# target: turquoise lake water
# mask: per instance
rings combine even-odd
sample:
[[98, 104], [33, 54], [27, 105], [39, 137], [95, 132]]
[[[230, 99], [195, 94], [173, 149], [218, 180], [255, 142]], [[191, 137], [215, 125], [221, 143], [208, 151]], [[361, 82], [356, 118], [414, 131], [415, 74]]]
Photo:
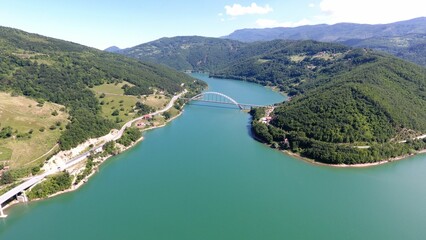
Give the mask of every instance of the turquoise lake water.
[[[337, 168], [313, 165], [269, 148], [251, 138], [249, 128], [249, 115], [233, 107], [205, 106], [197, 104], [186, 105], [183, 115], [165, 127], [144, 133], [145, 140], [130, 150], [112, 158], [102, 165], [99, 172], [77, 191], [61, 195], [47, 200], [14, 206], [6, 211], [9, 216], [5, 219], [0, 220], [0, 240], [101, 239], [179, 239], [192, 240], [229, 239], [426, 239], [426, 155], [420, 155], [398, 162], [367, 168]], [[250, 83], [230, 80], [210, 79], [201, 74], [193, 74], [209, 83], [209, 90], [222, 92], [243, 103], [268, 104], [283, 101], [283, 96], [264, 87]]]

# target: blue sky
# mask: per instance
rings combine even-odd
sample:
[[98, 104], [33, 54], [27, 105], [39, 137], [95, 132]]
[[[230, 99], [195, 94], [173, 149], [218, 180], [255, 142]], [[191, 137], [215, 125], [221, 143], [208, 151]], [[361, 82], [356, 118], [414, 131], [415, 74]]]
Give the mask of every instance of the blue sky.
[[142, 0], [138, 1], [126, 0], [113, 1], [109, 0], [72, 0], [67, 1], [49, 0], [0, 0], [0, 26], [12, 27], [39, 34], [71, 41], [101, 49], [114, 45], [124, 48], [133, 46], [163, 37], [167, 37], [187, 35], [197, 35], [215, 37], [226, 35], [237, 29], [250, 28], [276, 27], [280, 26], [289, 27], [310, 24], [346, 22], [367, 23], [386, 23], [418, 17], [426, 15], [426, 5], [423, 0], [310, 0], [249, 0], [185, 0], [181, 1], [171, 0]]

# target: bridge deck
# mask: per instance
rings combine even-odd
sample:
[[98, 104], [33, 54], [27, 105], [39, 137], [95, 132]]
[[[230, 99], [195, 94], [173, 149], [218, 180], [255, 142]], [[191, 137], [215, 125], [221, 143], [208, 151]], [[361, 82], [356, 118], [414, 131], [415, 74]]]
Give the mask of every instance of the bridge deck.
[[243, 103], [239, 103], [234, 99], [222, 93], [218, 92], [203, 92], [191, 98], [186, 98], [186, 100], [193, 101], [209, 102], [213, 103], [224, 104], [235, 105], [239, 108], [241, 109], [245, 109], [253, 107], [267, 107], [266, 105], [250, 104]]
[[[193, 101], [208, 102], [220, 104], [235, 105], [234, 103], [230, 102], [217, 101], [213, 100], [196, 99], [186, 99], [189, 100]], [[238, 105], [245, 107], [267, 107], [270, 105], [266, 105], [250, 104], [242, 103], [238, 103]]]
[[35, 184], [42, 180], [45, 177], [34, 177], [26, 181], [21, 184], [10, 190], [4, 194], [0, 196], [0, 205], [4, 203], [21, 192]]

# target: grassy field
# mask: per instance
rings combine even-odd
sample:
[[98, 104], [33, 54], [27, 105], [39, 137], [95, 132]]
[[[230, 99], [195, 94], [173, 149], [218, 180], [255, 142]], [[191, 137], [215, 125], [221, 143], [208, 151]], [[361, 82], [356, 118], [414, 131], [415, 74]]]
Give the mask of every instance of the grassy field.
[[304, 60], [306, 56], [304, 55], [292, 55], [291, 57], [290, 55], [290, 59], [293, 63], [294, 62], [298, 63]]
[[123, 81], [125, 82], [119, 83], [104, 84], [97, 86], [93, 87], [93, 90], [97, 93], [114, 94], [122, 95], [124, 94], [124, 90], [121, 88], [126, 84], [129, 86], [133, 86], [133, 84]]
[[12, 150], [8, 148], [2, 147], [0, 147], [0, 161], [9, 160], [12, 154]]
[[[160, 109], [167, 105], [171, 98], [165, 96], [162, 94], [155, 94], [147, 96], [143, 96], [139, 98], [135, 96], [125, 95], [123, 89], [120, 88], [125, 84], [132, 85], [126, 82], [116, 84], [105, 84], [97, 86], [92, 89], [95, 93], [101, 103], [103, 116], [116, 122], [119, 120], [118, 124], [122, 125], [126, 122], [138, 116], [136, 114], [134, 111], [134, 107], [137, 102], [141, 102], [156, 109]], [[117, 109], [118, 111], [118, 115], [112, 115]]]
[[174, 107], [171, 108], [171, 109], [167, 111], [170, 115], [170, 118], [172, 118], [176, 116], [180, 113], [180, 111]]
[[[48, 155], [44, 156], [49, 150], [55, 147], [61, 133], [68, 122], [67, 118], [68, 114], [62, 111], [64, 110], [63, 106], [51, 103], [45, 103], [39, 107], [37, 102], [31, 99], [22, 96], [14, 97], [7, 93], [0, 93], [0, 129], [9, 126], [13, 128], [13, 136], [5, 139], [0, 139], [0, 161], [13, 168], [18, 168], [23, 166], [33, 165], [38, 165], [43, 162]], [[17, 137], [22, 134], [24, 137]]]
[[164, 108], [169, 102], [171, 100], [170, 98], [163, 95], [158, 95], [150, 95], [145, 98], [144, 99], [143, 97], [141, 102], [147, 105], [152, 107], [157, 110], [160, 109]]

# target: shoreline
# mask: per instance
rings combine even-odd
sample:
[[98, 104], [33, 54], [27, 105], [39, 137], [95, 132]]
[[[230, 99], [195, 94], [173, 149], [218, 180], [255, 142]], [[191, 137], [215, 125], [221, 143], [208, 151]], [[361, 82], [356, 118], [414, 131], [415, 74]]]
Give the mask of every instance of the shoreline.
[[[94, 159], [94, 161], [99, 163], [91, 170], [93, 171], [89, 174], [77, 184], [75, 185], [72, 184], [71, 187], [65, 190], [57, 192], [48, 196], [44, 198], [40, 198], [29, 200], [26, 202], [21, 202], [15, 199], [1, 208], [4, 210], [8, 209], [8, 208], [21, 203], [27, 203], [40, 201], [49, 199], [54, 197], [60, 195], [67, 193], [76, 191], [77, 190], [88, 182], [92, 176], [93, 176], [99, 171], [99, 167], [110, 158], [118, 155], [132, 148], [144, 140], [144, 136], [140, 136], [142, 137], [132, 143], [128, 146], [121, 149], [120, 152], [115, 155], [109, 155], [105, 157], [98, 159]], [[141, 134], [146, 131], [153, 130], [159, 128], [165, 127], [169, 123], [182, 115], [184, 111], [183, 106], [177, 115], [165, 121], [165, 123], [161, 125], [155, 126], [150, 127], [145, 129], [140, 129]], [[85, 168], [85, 164], [83, 167], [78, 168], [77, 172], [79, 172]]]
[[303, 157], [299, 154], [292, 152], [288, 150], [280, 150], [276, 149], [280, 152], [298, 159], [313, 165], [330, 167], [337, 168], [364, 168], [376, 166], [394, 162], [409, 159], [407, 158], [412, 157], [420, 154], [426, 154], [426, 149], [418, 151], [417, 150], [414, 154], [410, 154], [387, 159], [375, 162], [370, 163], [350, 164], [330, 164], [319, 162], [309, 158]]
[[426, 154], [426, 149], [421, 150], [417, 151], [413, 154], [408, 154], [400, 156], [398, 156], [394, 158], [385, 159], [380, 161], [370, 163], [350, 164], [329, 164], [316, 161], [315, 160], [310, 158], [304, 157], [297, 153], [295, 153], [289, 150], [282, 150], [275, 148], [273, 148], [271, 144], [268, 144], [263, 141], [259, 138], [252, 132], [251, 132], [250, 136], [256, 141], [266, 146], [271, 149], [276, 150], [282, 153], [287, 155], [298, 159], [310, 164], [320, 166], [324, 166], [336, 168], [363, 168], [376, 166], [394, 162], [407, 159], [407, 158], [415, 156], [421, 154]]
[[[308, 163], [319, 166], [324, 166], [338, 168], [362, 168], [371, 167], [393, 162], [407, 159], [407, 158], [421, 154], [426, 154], [426, 149], [419, 150], [411, 154], [406, 154], [404, 155], [386, 159], [375, 162], [364, 163], [350, 164], [331, 164], [320, 162], [310, 158], [304, 157], [297, 153], [293, 152], [289, 150], [283, 150], [272, 147], [272, 145], [265, 142], [261, 139], [250, 129], [250, 136], [255, 140], [267, 146], [271, 149], [279, 150], [280, 152]], [[413, 140], [418, 140], [426, 138], [426, 134], [413, 138]], [[268, 117], [270, 115], [266, 113], [264, 117]], [[402, 141], [399, 143], [403, 143], [407, 141]], [[253, 115], [251, 121], [253, 121]], [[251, 125], [252, 128], [252, 122]]]

